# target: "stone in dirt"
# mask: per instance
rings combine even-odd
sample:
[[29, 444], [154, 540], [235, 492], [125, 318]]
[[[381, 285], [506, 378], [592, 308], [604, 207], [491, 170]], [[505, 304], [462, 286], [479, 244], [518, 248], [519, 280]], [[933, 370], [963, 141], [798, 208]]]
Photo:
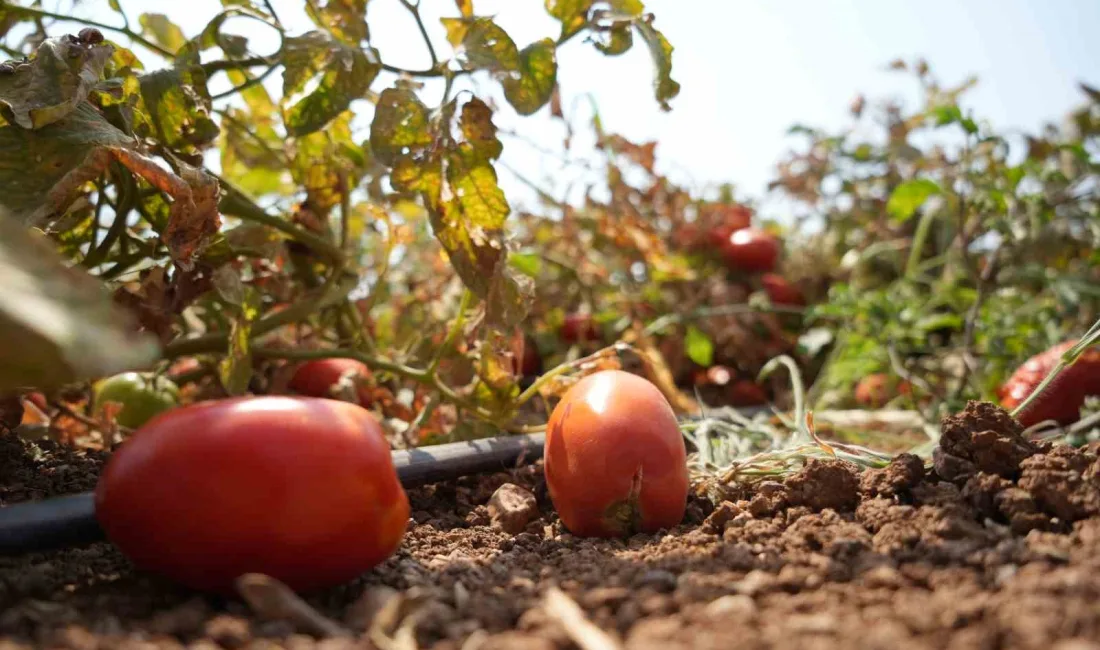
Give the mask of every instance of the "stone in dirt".
[[490, 500], [488, 506], [489, 513], [493, 526], [513, 535], [523, 532], [529, 523], [539, 516], [537, 501], [534, 495], [530, 491], [512, 483], [506, 483], [495, 491]]

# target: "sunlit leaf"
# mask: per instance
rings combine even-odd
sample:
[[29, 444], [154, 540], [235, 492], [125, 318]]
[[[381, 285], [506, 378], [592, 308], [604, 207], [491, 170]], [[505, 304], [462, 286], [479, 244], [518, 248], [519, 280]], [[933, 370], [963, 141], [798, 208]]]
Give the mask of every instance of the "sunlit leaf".
[[597, 32], [593, 37], [593, 45], [603, 53], [610, 56], [617, 56], [630, 50], [633, 45], [632, 23], [628, 21], [618, 21], [609, 30]]
[[502, 146], [496, 135], [497, 129], [491, 120], [492, 111], [482, 100], [475, 98], [465, 104], [461, 112], [460, 125], [464, 138], [478, 155], [486, 159], [495, 159], [499, 157], [502, 151]]
[[158, 13], [142, 13], [138, 19], [142, 29], [142, 34], [171, 53], [176, 54], [188, 42], [180, 27], [174, 24], [166, 15]]
[[940, 185], [929, 179], [916, 179], [901, 184], [895, 188], [887, 204], [886, 209], [895, 220], [902, 222], [909, 219], [931, 196], [941, 193]]
[[299, 37], [287, 38], [284, 48], [284, 99], [302, 89], [317, 73], [321, 74], [317, 87], [288, 109], [285, 119], [288, 133], [297, 137], [320, 129], [350, 106], [351, 102], [365, 96], [381, 68], [376, 50], [348, 46], [320, 32], [314, 31]]
[[472, 17], [474, 12], [472, 0], [455, 0], [456, 6], [462, 16], [467, 18]]
[[586, 24], [589, 10], [593, 4], [593, 0], [545, 0], [545, 6], [548, 13], [561, 22], [561, 34], [558, 40], [567, 38], [580, 31]]
[[397, 88], [386, 88], [380, 95], [371, 126], [370, 139], [371, 148], [373, 155], [386, 165], [393, 166], [400, 156], [411, 154], [432, 144], [433, 139], [429, 126], [428, 108], [411, 91]]
[[655, 29], [649, 21], [642, 20], [636, 23], [636, 28], [650, 49], [656, 71], [654, 85], [656, 98], [663, 110], [672, 110], [667, 101], [677, 96], [680, 91], [680, 84], [671, 78], [672, 60], [672, 53], [674, 49], [662, 33]]
[[191, 153], [199, 150], [214, 142], [220, 130], [210, 115], [212, 102], [206, 86], [206, 75], [200, 66], [195, 65], [161, 69], [139, 77], [144, 110], [150, 121], [145, 130], [136, 124], [140, 134], [155, 138], [164, 145], [174, 150]]
[[357, 46], [369, 38], [369, 30], [366, 20], [367, 0], [313, 0], [306, 3], [306, 13], [317, 26], [326, 29], [338, 39], [351, 46]]
[[702, 331], [694, 326], [688, 326], [684, 341], [686, 353], [692, 361], [701, 366], [707, 367], [712, 364], [714, 348], [713, 343], [709, 337]]
[[525, 47], [520, 53], [519, 79], [509, 75], [502, 80], [502, 84], [506, 98], [521, 115], [532, 115], [549, 101], [555, 87], [557, 67], [555, 42], [550, 39], [543, 39]]
[[114, 51], [113, 46], [105, 43], [93, 46], [86, 46], [60, 38], [45, 40], [37, 49], [34, 57], [29, 63], [16, 65], [13, 73], [0, 76], [0, 111], [5, 119], [27, 129], [36, 129], [60, 120], [74, 110], [84, 100], [99, 81], [106, 65]]
[[349, 179], [349, 183], [354, 184], [358, 177], [355, 169], [363, 166], [365, 161], [361, 148], [353, 141], [350, 125], [351, 113], [345, 113], [330, 123], [326, 128], [295, 140], [292, 149], [291, 173], [295, 183], [306, 190], [308, 205], [319, 218], [327, 215], [328, 211], [339, 203], [341, 198], [341, 176]]
[[467, 19], [445, 18], [441, 19], [447, 31], [448, 39], [464, 60], [466, 69], [483, 69], [497, 71], [511, 71], [518, 70], [520, 66], [519, 50], [509, 35], [490, 18], [479, 17]]
[[532, 253], [512, 253], [509, 257], [509, 263], [520, 272], [532, 278], [538, 278], [541, 272], [542, 266], [542, 261], [539, 255]]
[[261, 301], [259, 293], [246, 286], [241, 292], [240, 301], [237, 307], [230, 330], [228, 352], [225, 358], [219, 362], [218, 369], [219, 380], [228, 395], [233, 396], [245, 394], [248, 390], [253, 371], [252, 356], [250, 342], [253, 322], [258, 318]]

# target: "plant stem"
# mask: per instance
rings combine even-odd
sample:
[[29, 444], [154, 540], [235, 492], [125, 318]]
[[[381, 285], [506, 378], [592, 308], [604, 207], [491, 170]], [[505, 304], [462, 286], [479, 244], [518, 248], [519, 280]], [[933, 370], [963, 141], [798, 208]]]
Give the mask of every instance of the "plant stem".
[[10, 9], [14, 14], [22, 14], [40, 18], [51, 18], [57, 20], [73, 22], [111, 31], [125, 35], [135, 42], [167, 58], [174, 58], [175, 54], [150, 41], [126, 26], [118, 27], [84, 18], [79, 18], [51, 12], [35, 8], [18, 6]]
[[439, 62], [436, 51], [426, 30], [426, 28], [419, 11], [419, 4], [414, 4], [406, 0], [400, 0], [401, 4], [412, 14], [416, 22], [421, 35], [428, 49], [431, 58], [433, 69], [438, 68]]
[[225, 91], [214, 95], [211, 98], [212, 101], [223, 99], [234, 95], [254, 86], [260, 84], [278, 68], [278, 63], [268, 67], [263, 73]]
[[1100, 340], [1100, 320], [1098, 320], [1073, 348], [1064, 353], [1058, 363], [1027, 398], [1012, 411], [1011, 416], [1016, 417], [1023, 412], [1044, 392], [1063, 370], [1073, 364], [1084, 351]]
[[427, 372], [434, 376], [442, 359], [446, 352], [451, 349], [465, 321], [465, 313], [473, 297], [472, 293], [468, 289], [464, 289], [455, 319], [443, 343], [437, 349], [428, 368]]

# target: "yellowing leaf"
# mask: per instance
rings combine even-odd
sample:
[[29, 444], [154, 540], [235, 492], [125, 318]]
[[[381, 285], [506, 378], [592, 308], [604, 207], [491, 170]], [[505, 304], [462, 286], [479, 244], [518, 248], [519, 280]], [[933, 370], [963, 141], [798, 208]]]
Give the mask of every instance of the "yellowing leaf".
[[561, 22], [561, 34], [559, 39], [565, 39], [580, 31], [587, 22], [587, 16], [593, 0], [545, 0], [545, 6], [548, 13]]
[[466, 19], [446, 18], [441, 19], [448, 33], [448, 39], [464, 59], [467, 69], [483, 69], [497, 71], [513, 71], [519, 68], [519, 51], [511, 37], [490, 18], [479, 17]]
[[219, 133], [219, 128], [210, 116], [212, 101], [207, 90], [205, 73], [199, 65], [161, 69], [139, 77], [144, 113], [150, 121], [145, 125], [138, 123], [135, 127], [141, 135], [153, 137], [170, 149], [193, 154], [214, 142]]
[[429, 120], [428, 109], [411, 91], [397, 88], [386, 88], [380, 95], [371, 126], [370, 139], [371, 149], [374, 156], [386, 165], [393, 166], [400, 156], [412, 154], [432, 144], [433, 138], [429, 128]]
[[499, 157], [502, 151], [502, 146], [496, 135], [496, 128], [491, 121], [492, 111], [482, 100], [475, 98], [465, 104], [462, 110], [460, 121], [460, 126], [465, 139], [477, 154], [487, 159], [495, 159]]
[[655, 29], [649, 21], [642, 20], [636, 23], [636, 27], [643, 39], [649, 47], [656, 71], [654, 84], [656, 99], [664, 111], [672, 110], [667, 101], [677, 96], [680, 91], [680, 84], [671, 77], [673, 47], [660, 31]]
[[556, 83], [557, 64], [555, 43], [550, 39], [543, 39], [527, 46], [520, 53], [519, 79], [509, 75], [501, 81], [507, 99], [520, 114], [529, 115], [536, 112], [550, 100]]
[[181, 29], [170, 20], [166, 15], [158, 13], [144, 13], [139, 16], [139, 23], [142, 28], [142, 34], [168, 51], [176, 55], [187, 41]]
[[367, 0], [313, 0], [306, 3], [306, 13], [316, 25], [326, 29], [338, 39], [351, 46], [357, 46], [369, 38], [369, 32], [366, 20], [366, 12]]

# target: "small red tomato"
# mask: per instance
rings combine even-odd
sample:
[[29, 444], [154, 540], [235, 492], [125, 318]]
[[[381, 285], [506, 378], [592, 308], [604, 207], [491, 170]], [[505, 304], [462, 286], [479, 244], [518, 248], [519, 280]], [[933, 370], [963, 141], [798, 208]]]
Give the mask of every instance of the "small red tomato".
[[197, 590], [232, 593], [234, 580], [243, 573], [260, 572], [282, 581], [295, 590], [308, 591], [343, 583], [367, 571], [396, 551], [406, 529], [410, 508], [379, 423], [367, 410], [336, 400], [303, 397], [263, 396], [207, 401], [161, 413], [124, 442], [107, 462], [95, 491], [96, 515], [108, 538], [138, 567], [164, 576]]
[[730, 237], [734, 232], [751, 227], [752, 212], [747, 208], [739, 205], [726, 205], [716, 207], [717, 223], [708, 233], [708, 237], [710, 244], [719, 250], [724, 250], [728, 243]]
[[685, 444], [672, 408], [657, 386], [640, 376], [618, 370], [606, 370], [589, 375], [569, 389], [554, 409], [548, 423], [544, 453], [544, 471], [550, 497], [565, 526], [575, 535], [602, 537], [626, 536], [639, 532], [651, 532], [678, 525], [684, 517], [688, 487]]
[[768, 395], [762, 386], [748, 379], [742, 379], [734, 382], [730, 387], [728, 394], [730, 406], [739, 407], [758, 406], [768, 403]]
[[[1085, 351], [1074, 364], [1065, 369], [1027, 409], [1017, 415], [1017, 419], [1026, 427], [1048, 420], [1054, 420], [1063, 425], [1071, 424], [1080, 418], [1080, 410], [1088, 396], [1100, 396], [1100, 350], [1094, 347]], [[1015, 371], [999, 390], [999, 397], [1004, 408], [1011, 411], [1024, 402], [1058, 363], [1062, 355], [1077, 344], [1077, 340], [1070, 340], [1052, 347], [1045, 351], [1030, 358]]]
[[562, 339], [569, 344], [585, 341], [594, 341], [599, 339], [599, 332], [590, 314], [578, 313], [573, 313], [566, 315], [559, 332]]
[[364, 382], [371, 377], [370, 369], [364, 364], [356, 360], [347, 358], [327, 358], [308, 361], [298, 367], [288, 384], [290, 389], [302, 395], [314, 397], [333, 397], [333, 391], [344, 377], [350, 377], [352, 381], [358, 382], [356, 392], [361, 407], [370, 408], [372, 400], [369, 388]]
[[773, 304], [778, 305], [782, 305], [801, 306], [805, 305], [805, 300], [800, 289], [778, 274], [770, 273], [765, 273], [760, 279], [765, 292]]
[[780, 249], [779, 241], [769, 233], [755, 228], [745, 228], [733, 232], [725, 242], [723, 248], [723, 254], [728, 266], [734, 269], [749, 272], [769, 272], [774, 270], [778, 261]]

